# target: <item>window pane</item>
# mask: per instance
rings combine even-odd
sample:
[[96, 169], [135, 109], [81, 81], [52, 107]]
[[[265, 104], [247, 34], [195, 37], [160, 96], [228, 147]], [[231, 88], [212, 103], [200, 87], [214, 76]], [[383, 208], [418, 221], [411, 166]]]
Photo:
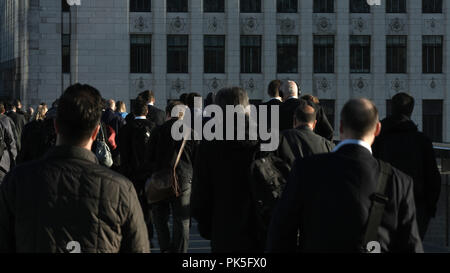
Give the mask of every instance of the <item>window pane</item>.
[[63, 34], [62, 37], [62, 73], [70, 73], [70, 68], [71, 64], [70, 59], [71, 59], [70, 52], [70, 38], [71, 40], [70, 34]]
[[224, 0], [204, 0], [204, 12], [224, 12]]
[[204, 38], [204, 73], [225, 73], [225, 36], [210, 36], [206, 35]]
[[442, 0], [422, 0], [422, 12], [425, 13], [442, 13]]
[[443, 116], [443, 105], [442, 100], [423, 100], [423, 106], [422, 110], [423, 116], [423, 133], [429, 137], [435, 142], [442, 142], [443, 122], [442, 118]]
[[443, 57], [443, 36], [423, 36], [422, 59], [423, 57], [423, 73], [442, 73]]
[[188, 10], [188, 0], [167, 0], [167, 12], [187, 12]]
[[130, 73], [151, 73], [151, 35], [130, 35]]
[[298, 40], [297, 36], [278, 36], [277, 43], [277, 73], [298, 73]]
[[386, 13], [406, 13], [406, 0], [387, 0], [386, 3]]
[[407, 36], [386, 36], [386, 53], [387, 51], [386, 60], [386, 73], [407, 73]]
[[297, 11], [297, 0], [277, 0], [277, 12], [280, 13], [296, 13]]
[[240, 9], [241, 13], [260, 13], [261, 11], [261, 0], [240, 0]]
[[130, 12], [151, 12], [151, 0], [130, 0]]
[[334, 36], [314, 36], [314, 73], [334, 73]]
[[241, 73], [261, 73], [261, 36], [241, 36]]
[[334, 13], [334, 0], [314, 0], [314, 13]]
[[366, 0], [350, 0], [350, 12], [353, 13], [370, 13], [370, 6], [368, 5]]
[[168, 73], [188, 73], [188, 35], [168, 35], [167, 42], [167, 65]]

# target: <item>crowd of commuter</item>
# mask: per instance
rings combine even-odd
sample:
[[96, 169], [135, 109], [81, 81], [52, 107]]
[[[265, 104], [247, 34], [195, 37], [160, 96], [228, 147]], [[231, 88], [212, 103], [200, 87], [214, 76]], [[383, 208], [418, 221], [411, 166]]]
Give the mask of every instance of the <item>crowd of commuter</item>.
[[[196, 219], [201, 237], [210, 240], [212, 252], [226, 253], [301, 252], [366, 252], [368, 242], [377, 241], [382, 252], [423, 252], [422, 244], [431, 218], [435, 217], [441, 182], [431, 141], [420, 131], [411, 119], [415, 100], [404, 92], [392, 97], [392, 115], [381, 121], [376, 106], [368, 99], [351, 99], [342, 109], [339, 130], [340, 142], [334, 141], [335, 133], [318, 99], [310, 94], [302, 94], [295, 82], [274, 80], [268, 86], [269, 101], [262, 104], [269, 108], [267, 129], [279, 131], [279, 146], [274, 152], [261, 152], [259, 139], [232, 140], [187, 138], [175, 140], [172, 133], [174, 125], [185, 118], [183, 111], [173, 116], [175, 109], [190, 109], [191, 124], [199, 115], [203, 125], [211, 120], [194, 102], [200, 95], [196, 93], [182, 94], [178, 100], [170, 101], [164, 111], [155, 107], [155, 93], [149, 90], [139, 93], [128, 112], [124, 102], [104, 99], [96, 88], [81, 84], [72, 85], [49, 107], [43, 102], [35, 109], [29, 107], [25, 113], [19, 100], [0, 104], [0, 252], [68, 252], [68, 242], [78, 242], [82, 252], [147, 252], [157, 239], [162, 253], [187, 253], [191, 219]], [[203, 106], [216, 105], [225, 112], [227, 105], [249, 107], [249, 97], [243, 88], [231, 87], [207, 95]], [[154, 201], [148, 193], [156, 181], [171, 182], [174, 190], [169, 197]], [[228, 115], [214, 124], [214, 130], [237, 130], [226, 126]], [[278, 128], [271, 124], [273, 109], [279, 109]], [[246, 137], [253, 119], [245, 113]], [[196, 135], [193, 127], [188, 134]]]

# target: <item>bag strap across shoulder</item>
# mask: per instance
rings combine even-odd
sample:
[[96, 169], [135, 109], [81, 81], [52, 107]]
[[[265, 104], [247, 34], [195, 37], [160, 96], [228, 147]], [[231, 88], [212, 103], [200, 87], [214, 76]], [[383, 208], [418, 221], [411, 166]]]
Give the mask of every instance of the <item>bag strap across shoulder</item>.
[[185, 137], [183, 140], [179, 151], [175, 162], [174, 167], [173, 169], [175, 170], [176, 169], [178, 165], [182, 154], [184, 150], [187, 139]]
[[390, 181], [393, 173], [392, 166], [389, 164], [380, 160], [378, 160], [380, 168], [380, 174], [378, 179], [377, 190], [370, 198], [371, 198], [372, 203], [366, 228], [363, 243], [364, 243], [363, 247], [365, 247], [369, 242], [378, 240], [378, 229], [381, 223], [385, 208], [390, 199], [386, 195], [386, 190], [388, 181]]

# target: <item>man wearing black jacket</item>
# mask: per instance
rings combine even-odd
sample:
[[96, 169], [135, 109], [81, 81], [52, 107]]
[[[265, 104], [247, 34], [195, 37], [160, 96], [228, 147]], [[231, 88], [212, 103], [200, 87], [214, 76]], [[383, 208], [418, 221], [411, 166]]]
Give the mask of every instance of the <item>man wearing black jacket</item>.
[[314, 129], [317, 123], [316, 116], [317, 112], [313, 105], [309, 105], [307, 101], [301, 99], [300, 104], [295, 111], [294, 124], [295, 129], [287, 130], [283, 131], [280, 136], [280, 144], [277, 151], [278, 156], [284, 160], [290, 165], [292, 166], [295, 160], [298, 159], [316, 154], [327, 153], [331, 152], [334, 147], [334, 144], [326, 139], [315, 133], [314, 134]]
[[142, 100], [147, 102], [148, 107], [148, 111], [147, 118], [149, 120], [156, 124], [158, 126], [160, 126], [165, 123], [166, 119], [165, 121], [166, 116], [164, 111], [154, 106], [155, 100], [155, 96], [153, 92], [154, 91], [146, 90], [138, 95], [138, 99]]
[[[347, 102], [341, 113], [341, 143], [335, 148], [333, 153], [311, 156], [296, 162], [282, 196], [274, 212], [268, 238], [267, 250], [271, 252], [360, 252], [365, 247], [364, 238], [374, 193], [378, 192], [378, 182], [381, 168], [379, 162], [372, 156], [371, 145], [381, 128], [378, 118], [378, 112], [374, 104], [366, 99], [355, 99]], [[392, 167], [393, 174], [389, 176], [385, 193], [387, 199], [381, 221], [381, 225], [375, 227], [381, 252], [423, 252], [423, 248], [417, 227], [412, 178]], [[298, 231], [300, 236], [298, 241]]]
[[382, 129], [380, 134], [376, 139], [373, 146], [374, 156], [385, 161], [390, 163], [394, 166], [412, 177], [414, 182], [414, 193], [417, 212], [417, 219], [419, 230], [422, 240], [424, 239], [430, 219], [435, 216], [440, 193], [441, 179], [439, 171], [437, 167], [436, 160], [431, 140], [421, 132], [419, 132], [416, 125], [412, 122], [410, 118], [414, 108], [414, 98], [406, 93], [398, 93], [392, 99], [392, 115], [382, 121]]
[[[154, 203], [152, 207], [153, 220], [157, 234], [160, 247], [162, 252], [186, 253], [188, 248], [189, 240], [190, 212], [190, 206], [191, 186], [193, 174], [193, 166], [196, 150], [196, 145], [194, 140], [188, 140], [181, 155], [179, 163], [176, 169], [181, 194], [179, 197]], [[175, 141], [172, 136], [171, 131], [173, 124], [183, 117], [171, 117], [172, 109], [177, 106], [182, 106], [181, 102], [170, 102], [166, 108], [167, 120], [164, 124], [158, 127], [153, 131], [150, 142], [150, 161], [152, 165], [152, 172], [157, 172], [169, 168], [173, 168], [177, 156], [183, 141]], [[173, 238], [171, 238], [168, 223], [171, 209], [173, 220]]]
[[[280, 107], [282, 103], [281, 90], [280, 91], [282, 82], [279, 80], [275, 80], [271, 81], [268, 87], [268, 94], [270, 98], [267, 102], [260, 104], [267, 106], [267, 121], [268, 127], [266, 128], [270, 130], [272, 126], [271, 121], [271, 112], [272, 106], [278, 106]], [[258, 116], [260, 118], [261, 118], [259, 114]]]
[[0, 252], [37, 253], [62, 253], [71, 251], [86, 253], [149, 252], [149, 242], [145, 223], [135, 190], [131, 182], [121, 175], [99, 165], [96, 157], [90, 150], [98, 132], [101, 114], [101, 96], [98, 90], [88, 85], [75, 84], [67, 88], [60, 99], [55, 122], [57, 137], [56, 147], [52, 148], [42, 159], [20, 165], [11, 171], [0, 186]]

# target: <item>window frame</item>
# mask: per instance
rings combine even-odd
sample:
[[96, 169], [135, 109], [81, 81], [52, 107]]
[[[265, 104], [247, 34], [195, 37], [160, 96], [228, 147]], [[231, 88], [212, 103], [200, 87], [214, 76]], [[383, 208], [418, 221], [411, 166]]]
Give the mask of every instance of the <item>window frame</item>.
[[[444, 37], [440, 35], [423, 35], [422, 38], [422, 74], [443, 74], [444, 59], [443, 61], [444, 55]], [[434, 44], [426, 44], [426, 39], [434, 38], [435, 40]], [[434, 56], [430, 60], [430, 50], [434, 51], [431, 54]], [[436, 39], [440, 39], [440, 43], [436, 43]], [[430, 63], [432, 63], [432, 68], [430, 68]]]
[[[313, 5], [313, 13], [335, 13], [335, 1], [333, 0], [314, 0]], [[331, 9], [330, 6], [330, 1], [331, 3]], [[325, 9], [324, 7], [325, 5]]]
[[[225, 11], [225, 0], [204, 0], [203, 5], [203, 12], [206, 13], [224, 13]], [[219, 8], [215, 10], [214, 9], [208, 10], [206, 9], [207, 5], [206, 1], [210, 1], [216, 3], [216, 1], [220, 1], [218, 7], [219, 5]]]
[[[148, 34], [130, 34], [130, 74], [143, 74], [152, 73], [152, 35]], [[139, 38], [148, 39], [149, 43], [133, 43], [133, 38]], [[148, 57], [143, 56], [141, 55], [148, 55]]]
[[[313, 66], [314, 74], [335, 74], [335, 35], [314, 35], [313, 40]], [[329, 44], [321, 44], [323, 45], [316, 44], [319, 42], [318, 39], [324, 40], [329, 39], [333, 42]], [[323, 70], [318, 68], [322, 68], [321, 64], [321, 60], [325, 60], [325, 65], [323, 66]], [[327, 57], [331, 51], [332, 58]], [[323, 54], [317, 54], [320, 53], [325, 53], [325, 57], [322, 57]], [[329, 60], [332, 60], [330, 65]]]
[[166, 5], [166, 9], [168, 13], [185, 13], [189, 12], [189, 0], [167, 0]]
[[[351, 0], [349, 1], [350, 9], [349, 7], [350, 13], [359, 14], [370, 14], [371, 12], [371, 7], [368, 5], [366, 0]], [[367, 6], [366, 9], [363, 9], [363, 5], [365, 4]], [[356, 1], [358, 2], [355, 2]]]
[[[240, 12], [241, 13], [261, 13], [262, 11], [262, 0], [241, 0], [239, 2], [240, 8], [239, 6]], [[250, 2], [251, 1], [256, 1], [255, 4], [256, 8], [255, 9], [251, 9], [251, 7], [247, 7], [242, 3], [246, 1], [248, 1], [249, 4]], [[249, 9], [245, 9], [242, 7], [245, 7]], [[250, 6], [250, 5], [251, 4], [247, 5]]]
[[[387, 35], [386, 38], [386, 74], [406, 74], [408, 71], [408, 37], [405, 35]], [[390, 43], [389, 40], [396, 38], [399, 40], [399, 43]], [[402, 61], [400, 57], [401, 56], [400, 51], [404, 51], [404, 60]], [[400, 38], [401, 39], [404, 40], [404, 43], [400, 42]]]
[[[240, 73], [243, 74], [261, 74], [262, 72], [262, 36], [260, 35], [241, 35], [240, 38]], [[243, 38], [258, 38], [258, 41], [259, 45], [257, 46], [253, 46], [243, 45]], [[254, 69], [254, 64], [255, 66], [254, 59], [250, 57], [249, 56], [250, 60], [246, 63], [245, 60], [247, 56], [248, 55], [252, 55], [253, 51], [257, 50], [256, 54], [257, 54], [259, 58], [257, 58], [257, 69]], [[247, 70], [246, 67], [251, 67]], [[245, 66], [248, 63], [249, 65]]]
[[[422, 13], [425, 14], [439, 14], [443, 13], [443, 2], [442, 0], [422, 0]], [[428, 6], [427, 4], [430, 4], [431, 1], [434, 3], [432, 10], [427, 10]], [[439, 1], [440, 4], [436, 5], [436, 1]], [[437, 5], [440, 8], [436, 8]]]
[[[226, 36], [224, 35], [204, 35], [204, 40], [203, 44], [204, 50], [203, 49], [204, 55], [204, 74], [223, 74], [225, 73], [226, 55]], [[219, 38], [223, 40], [222, 42], [223, 46], [214, 46], [206, 45], [206, 39], [208, 38]], [[206, 69], [212, 67], [207, 64], [208, 59], [207, 57], [209, 54], [206, 52], [209, 50], [213, 51], [211, 55], [215, 55], [215, 65], [212, 66], [216, 68], [220, 67], [220, 69]], [[219, 57], [222, 60], [218, 61]], [[222, 65], [220, 65], [220, 62], [222, 62]]]
[[[350, 35], [350, 73], [355, 74], [367, 74], [371, 73], [371, 35]], [[368, 38], [368, 43], [363, 45], [359, 44], [352, 44], [352, 40], [357, 38]], [[357, 63], [361, 63], [361, 67], [358, 68], [353, 66]], [[359, 57], [361, 58], [360, 62], [355, 59]], [[358, 52], [359, 50], [360, 56], [355, 56]], [[366, 55], [368, 50], [368, 58]], [[368, 68], [366, 68], [367, 62], [368, 64]]]
[[[189, 35], [175, 35], [169, 34], [171, 35], [167, 35], [167, 73], [170, 74], [188, 74], [189, 72]], [[174, 63], [172, 62], [171, 62], [170, 58], [175, 58], [174, 54], [170, 54], [175, 51], [176, 53], [176, 51], [180, 52], [178, 57], [180, 62], [182, 62], [177, 65], [178, 69], [171, 70], [172, 67], [169, 66], [169, 63]], [[186, 45], [169, 45], [169, 42], [170, 38], [178, 38], [176, 37], [185, 39]], [[184, 52], [185, 56], [180, 55]], [[181, 63], [185, 60], [186, 64]]]
[[[129, 0], [129, 6], [130, 12], [151, 12], [152, 6], [152, 0]], [[143, 3], [148, 3], [148, 5], [146, 5]], [[140, 6], [139, 2], [140, 4], [141, 2], [142, 6]], [[134, 6], [133, 4], [134, 2]]]
[[[277, 35], [277, 73], [280, 74], [290, 74], [299, 73], [299, 64], [298, 60], [299, 60], [298, 56], [299, 44], [299, 37], [296, 35]], [[295, 48], [295, 69], [292, 71], [282, 71], [281, 67], [285, 67], [286, 66], [281, 66], [280, 59], [282, 59], [282, 57], [280, 53], [280, 48], [284, 48], [287, 51], [294, 50]], [[283, 38], [295, 38], [295, 44], [284, 45], [280, 45], [280, 39], [282, 39]], [[286, 53], [284, 54], [288, 54], [290, 53]]]
[[[386, 8], [385, 12], [388, 14], [402, 14], [407, 13], [407, 1], [405, 0], [386, 0]], [[396, 1], [395, 3], [398, 3], [394, 9], [394, 4], [393, 2]]]
[[[298, 0], [277, 0], [277, 4], [276, 2], [277, 8], [277, 13], [298, 13]], [[287, 6], [292, 6], [293, 2], [295, 2], [295, 7], [288, 7], [290, 8], [283, 7], [283, 2], [281, 1], [289, 1]], [[284, 6], [286, 6], [285, 4]]]

